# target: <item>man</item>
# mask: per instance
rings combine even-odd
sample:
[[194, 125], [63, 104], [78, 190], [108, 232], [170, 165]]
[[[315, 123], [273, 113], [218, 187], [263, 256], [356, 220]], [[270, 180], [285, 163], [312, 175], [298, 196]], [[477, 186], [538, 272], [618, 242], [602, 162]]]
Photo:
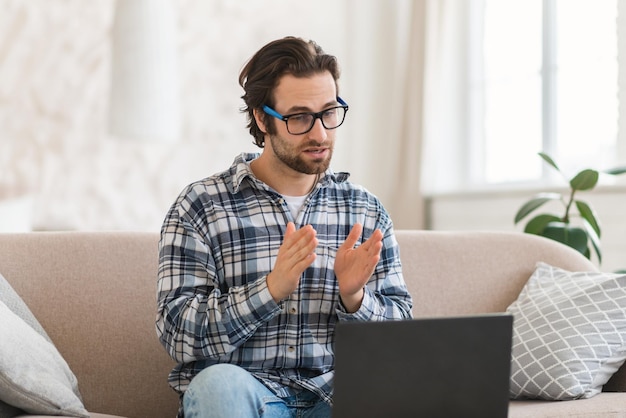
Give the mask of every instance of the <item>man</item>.
[[333, 343], [337, 321], [375, 321], [410, 318], [412, 302], [402, 276], [399, 252], [391, 220], [378, 199], [362, 188], [347, 181], [347, 173], [335, 173], [329, 168], [337, 129], [343, 122], [349, 106], [338, 96], [339, 68], [335, 57], [326, 54], [314, 43], [290, 37], [268, 43], [251, 58], [240, 74], [249, 130], [263, 153], [239, 155], [229, 170], [192, 184], [184, 190], [168, 212], [161, 232], [158, 289], [157, 334], [170, 355], [179, 363], [168, 379], [173, 388], [182, 395], [181, 417], [237, 417], [330, 416], [334, 364]]

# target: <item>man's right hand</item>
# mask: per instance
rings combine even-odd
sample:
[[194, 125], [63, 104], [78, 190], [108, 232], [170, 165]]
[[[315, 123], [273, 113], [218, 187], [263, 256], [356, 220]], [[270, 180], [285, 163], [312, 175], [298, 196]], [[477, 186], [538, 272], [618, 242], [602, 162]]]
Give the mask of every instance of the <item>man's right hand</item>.
[[311, 225], [306, 225], [297, 231], [293, 222], [289, 222], [286, 231], [282, 244], [279, 249], [275, 265], [272, 271], [266, 278], [269, 291], [274, 299], [277, 303], [286, 298], [297, 288], [302, 272], [312, 264], [316, 257], [315, 252], [318, 242], [316, 238], [316, 232]]

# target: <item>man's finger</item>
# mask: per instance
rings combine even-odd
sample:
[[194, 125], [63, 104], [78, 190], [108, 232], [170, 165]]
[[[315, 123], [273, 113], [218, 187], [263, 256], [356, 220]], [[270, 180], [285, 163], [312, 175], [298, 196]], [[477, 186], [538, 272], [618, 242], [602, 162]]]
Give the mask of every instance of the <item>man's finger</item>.
[[364, 248], [368, 250], [371, 248], [376, 248], [372, 246], [375, 246], [379, 243], [381, 248], [382, 246], [382, 240], [383, 236], [382, 232], [378, 229], [377, 228], [374, 232], [363, 245]]
[[286, 231], [284, 237], [285, 239], [295, 232], [296, 228], [295, 229], [295, 224], [292, 222], [288, 222], [286, 229]]
[[358, 240], [362, 233], [363, 228], [361, 224], [357, 223], [352, 227], [352, 228], [342, 247], [346, 249], [350, 249], [354, 248], [354, 247], [358, 241]]

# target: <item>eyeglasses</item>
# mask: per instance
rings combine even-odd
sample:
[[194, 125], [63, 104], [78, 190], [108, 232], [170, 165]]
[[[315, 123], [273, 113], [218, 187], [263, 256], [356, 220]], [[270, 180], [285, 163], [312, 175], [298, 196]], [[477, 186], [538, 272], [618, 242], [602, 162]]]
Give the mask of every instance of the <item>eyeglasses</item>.
[[306, 112], [283, 115], [266, 105], [261, 109], [267, 114], [285, 122], [288, 132], [293, 135], [301, 135], [310, 131], [314, 126], [316, 119], [320, 119], [324, 128], [328, 130], [334, 129], [340, 126], [344, 121], [346, 113], [349, 107], [346, 102], [339, 97], [336, 98], [340, 105], [317, 112]]

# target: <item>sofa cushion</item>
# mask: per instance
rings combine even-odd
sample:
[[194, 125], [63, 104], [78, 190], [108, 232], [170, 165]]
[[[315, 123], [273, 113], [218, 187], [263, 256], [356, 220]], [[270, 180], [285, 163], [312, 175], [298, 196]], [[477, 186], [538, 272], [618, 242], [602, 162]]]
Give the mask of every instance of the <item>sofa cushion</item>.
[[23, 413], [25, 413], [23, 411], [15, 407], [4, 402], [0, 401], [0, 418], [10, 418], [18, 416]]
[[[117, 415], [104, 414], [100, 413], [91, 413], [89, 418], [126, 418], [121, 416]], [[50, 418], [50, 416], [46, 415], [33, 415], [27, 414], [29, 415], [24, 415], [12, 416], [12, 418]], [[0, 418], [4, 418], [6, 417], [0, 416]], [[65, 418], [63, 417], [55, 417], [58, 418]]]
[[534, 272], [516, 300], [507, 309], [514, 317], [510, 396], [515, 399], [567, 400], [592, 397], [601, 391], [602, 387], [624, 362], [626, 358], [626, 275], [595, 272], [571, 272], [539, 262]]
[[76, 379], [67, 364], [53, 345], [17, 315], [4, 303], [0, 301], [0, 400], [33, 414], [64, 415], [80, 417], [85, 417], [89, 416], [76, 392], [78, 391]]

